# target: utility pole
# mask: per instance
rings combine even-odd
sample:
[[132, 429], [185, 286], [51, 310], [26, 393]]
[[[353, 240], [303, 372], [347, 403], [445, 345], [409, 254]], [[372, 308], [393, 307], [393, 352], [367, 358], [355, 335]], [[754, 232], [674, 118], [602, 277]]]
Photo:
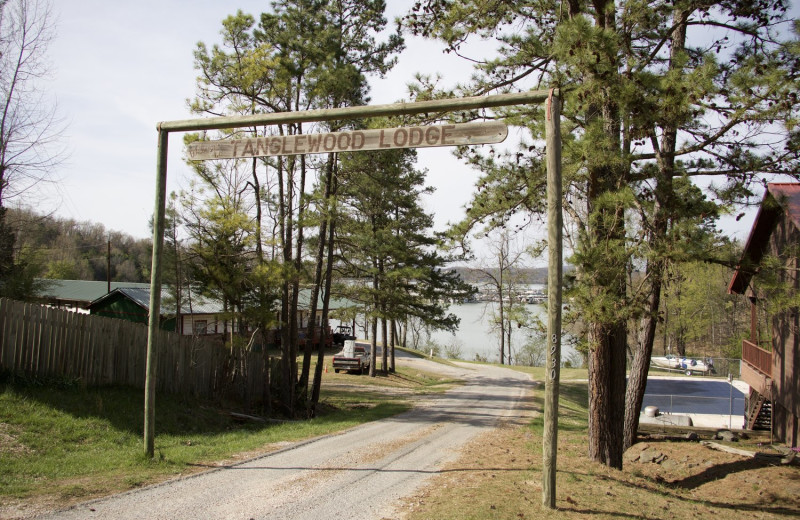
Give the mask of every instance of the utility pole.
[[107, 293], [111, 293], [111, 242], [109, 237], [107, 244]]
[[562, 193], [561, 166], [560, 107], [559, 97], [554, 95], [552, 89], [545, 108], [546, 115], [545, 122], [546, 144], [548, 233], [548, 345], [545, 378], [545, 390], [544, 413], [542, 497], [544, 507], [555, 510], [557, 455], [558, 412], [561, 350], [562, 276]]

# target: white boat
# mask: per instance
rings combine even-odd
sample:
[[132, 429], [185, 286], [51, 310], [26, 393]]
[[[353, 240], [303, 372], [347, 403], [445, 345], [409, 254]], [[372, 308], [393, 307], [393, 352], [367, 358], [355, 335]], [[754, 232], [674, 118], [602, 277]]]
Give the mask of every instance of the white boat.
[[543, 290], [533, 289], [535, 290], [526, 291], [520, 294], [520, 301], [529, 304], [534, 304], [545, 303], [547, 300], [547, 295]]
[[677, 370], [682, 371], [687, 375], [691, 375], [696, 372], [706, 374], [714, 373], [714, 367], [711, 358], [701, 359], [678, 357], [671, 355], [666, 356], [657, 356], [651, 357], [651, 363], [654, 367], [670, 370]]

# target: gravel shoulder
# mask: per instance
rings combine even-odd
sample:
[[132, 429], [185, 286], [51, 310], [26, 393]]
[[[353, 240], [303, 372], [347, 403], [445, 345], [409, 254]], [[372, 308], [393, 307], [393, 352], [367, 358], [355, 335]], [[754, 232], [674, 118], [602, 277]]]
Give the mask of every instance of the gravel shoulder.
[[395, 504], [423, 487], [428, 479], [440, 473], [446, 464], [459, 457], [459, 450], [478, 435], [498, 426], [502, 422], [515, 421], [531, 413], [530, 391], [534, 384], [526, 374], [499, 367], [468, 364], [443, 365], [423, 359], [403, 357], [398, 363], [466, 381], [464, 385], [444, 393], [423, 396], [409, 412], [384, 420], [362, 425], [347, 431], [290, 445], [278, 451], [237, 464], [90, 502], [40, 517], [51, 519], [95, 518], [144, 519], [202, 518], [211, 519], [371, 519], [398, 518], [401, 514]]

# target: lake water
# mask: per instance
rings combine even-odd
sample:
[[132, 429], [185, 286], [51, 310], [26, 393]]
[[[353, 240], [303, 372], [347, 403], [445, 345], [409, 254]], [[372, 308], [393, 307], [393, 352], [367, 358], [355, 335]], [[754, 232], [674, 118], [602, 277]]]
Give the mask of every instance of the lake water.
[[[429, 338], [424, 335], [420, 338], [420, 344], [424, 346], [428, 339], [440, 347], [439, 355], [445, 358], [446, 350], [460, 350], [459, 358], [466, 360], [475, 360], [477, 356], [490, 362], [499, 362], [499, 332], [493, 330], [490, 321], [497, 304], [489, 302], [478, 303], [456, 304], [450, 305], [448, 311], [460, 318], [460, 323], [455, 335], [445, 331], [435, 331], [431, 333]], [[528, 337], [532, 332], [524, 328], [515, 328], [512, 332], [512, 361], [524, 344], [528, 341]], [[525, 306], [531, 316], [537, 316], [546, 326], [547, 320], [547, 313], [546, 306], [542, 304], [529, 304]], [[573, 348], [562, 343], [562, 362], [576, 355]], [[358, 319], [357, 324], [357, 337], [362, 338], [367, 337], [363, 328], [363, 319]], [[412, 339], [409, 333], [408, 346], [412, 348]], [[380, 342], [380, 322], [378, 337]], [[508, 354], [508, 346], [505, 353]]]
[[[461, 319], [459, 327], [455, 334], [443, 331], [437, 331], [431, 334], [431, 340], [441, 346], [443, 355], [446, 346], [453, 345], [461, 351], [460, 359], [473, 360], [478, 356], [491, 362], [499, 362], [499, 331], [493, 330], [490, 321], [497, 304], [486, 302], [454, 305], [450, 306], [449, 311]], [[527, 328], [514, 328], [511, 335], [512, 357], [512, 362], [519, 351], [534, 333]], [[525, 306], [530, 315], [539, 318], [546, 327], [547, 321], [547, 310], [545, 305], [539, 304], [529, 304]], [[574, 351], [570, 346], [562, 344], [562, 361], [573, 355]], [[543, 342], [544, 338], [540, 336], [539, 341]], [[509, 348], [506, 344], [506, 356]]]

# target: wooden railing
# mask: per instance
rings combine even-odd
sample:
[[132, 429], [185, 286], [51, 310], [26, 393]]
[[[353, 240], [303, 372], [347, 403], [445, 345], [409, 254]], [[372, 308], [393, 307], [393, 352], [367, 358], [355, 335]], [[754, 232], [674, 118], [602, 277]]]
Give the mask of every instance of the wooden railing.
[[757, 370], [768, 377], [772, 377], [772, 353], [761, 348], [749, 341], [743, 339], [742, 352], [742, 360], [748, 363]]

